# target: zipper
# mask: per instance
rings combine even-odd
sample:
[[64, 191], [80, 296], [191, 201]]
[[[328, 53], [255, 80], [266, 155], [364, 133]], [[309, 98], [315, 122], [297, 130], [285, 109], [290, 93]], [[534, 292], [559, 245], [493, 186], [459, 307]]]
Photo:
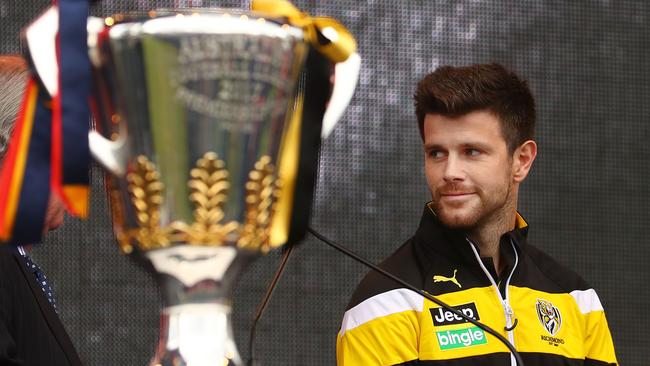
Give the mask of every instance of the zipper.
[[[513, 346], [515, 346], [513, 329], [512, 324], [514, 317], [514, 311], [510, 305], [509, 300], [509, 284], [513, 274], [517, 267], [518, 263], [518, 254], [511, 238], [510, 243], [515, 255], [515, 262], [512, 269], [509, 274], [505, 284], [505, 299], [502, 295], [494, 279], [481, 260], [480, 256], [476, 249], [474, 244], [468, 239], [466, 239], [470, 246], [482, 270], [490, 281], [493, 288], [494, 288], [503, 308], [506, 322], [506, 328], [508, 339]], [[511, 353], [511, 365], [516, 366], [516, 360]]]

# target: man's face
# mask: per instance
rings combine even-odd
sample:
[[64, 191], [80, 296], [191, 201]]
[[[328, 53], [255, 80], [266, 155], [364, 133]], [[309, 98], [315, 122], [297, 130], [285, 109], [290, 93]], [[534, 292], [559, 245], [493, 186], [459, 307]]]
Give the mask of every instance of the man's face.
[[454, 118], [433, 114], [426, 115], [424, 122], [425, 171], [429, 188], [432, 195], [433, 208], [440, 220], [449, 227], [470, 230], [493, 220], [505, 218], [508, 212], [516, 208], [516, 185], [513, 176], [513, 160], [501, 131], [500, 123], [497, 117], [486, 111], [476, 111]]

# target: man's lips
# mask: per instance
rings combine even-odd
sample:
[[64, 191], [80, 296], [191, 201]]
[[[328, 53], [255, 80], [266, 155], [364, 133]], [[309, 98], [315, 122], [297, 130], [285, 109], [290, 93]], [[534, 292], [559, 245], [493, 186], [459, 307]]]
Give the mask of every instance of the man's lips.
[[474, 192], [441, 192], [440, 195], [443, 196], [461, 196], [474, 194]]
[[468, 198], [474, 194], [474, 192], [449, 192], [445, 193], [441, 193], [440, 196], [441, 200], [452, 201], [460, 201], [464, 200]]

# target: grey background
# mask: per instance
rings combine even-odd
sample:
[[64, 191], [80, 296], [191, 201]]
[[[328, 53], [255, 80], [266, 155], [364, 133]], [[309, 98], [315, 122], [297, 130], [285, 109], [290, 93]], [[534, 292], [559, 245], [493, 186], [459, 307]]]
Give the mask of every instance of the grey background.
[[[316, 0], [295, 2], [310, 14], [329, 15], [342, 21], [356, 35], [363, 64], [357, 92], [341, 122], [324, 143], [312, 226], [377, 262], [412, 234], [428, 196], [422, 169], [422, 155], [412, 104], [414, 85], [424, 74], [443, 64], [466, 64], [494, 61], [507, 65], [529, 81], [538, 102], [538, 129], [539, 155], [531, 175], [523, 186], [520, 209], [531, 225], [531, 241], [583, 275], [596, 288], [605, 307], [621, 365], [648, 365], [648, 322], [650, 242], [646, 233], [650, 200], [649, 144], [650, 80], [650, 3], [643, 1], [394, 1]], [[54, 233], [33, 253], [54, 283], [61, 316], [87, 365], [144, 365], [153, 352], [157, 336], [157, 294], [151, 277], [125, 257], [120, 256], [112, 236], [100, 171], [93, 169], [92, 215], [85, 223], [68, 217], [65, 227]], [[258, 329], [257, 350], [263, 365], [331, 365], [335, 363], [335, 338], [346, 301], [366, 269], [310, 238], [295, 252]], [[258, 260], [243, 278], [235, 297], [236, 336], [243, 358], [248, 356], [247, 337], [253, 313], [280, 259], [277, 252]], [[0, 53], [19, 52], [18, 30], [50, 2], [45, 0], [0, 0]], [[95, 15], [160, 6], [249, 6], [245, 1], [104, 1], [94, 7]]]

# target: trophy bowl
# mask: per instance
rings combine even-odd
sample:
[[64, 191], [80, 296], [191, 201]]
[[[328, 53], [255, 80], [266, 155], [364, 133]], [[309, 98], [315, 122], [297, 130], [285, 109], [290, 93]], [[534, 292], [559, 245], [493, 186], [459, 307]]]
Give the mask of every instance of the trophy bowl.
[[94, 67], [96, 131], [90, 134], [91, 153], [107, 171], [115, 234], [122, 251], [150, 262], [155, 272], [162, 294], [160, 340], [150, 365], [242, 365], [234, 342], [231, 321], [233, 287], [238, 277], [250, 262], [260, 255], [285, 243], [288, 229], [287, 215], [278, 213], [282, 201], [291, 199], [286, 187], [294, 187], [293, 179], [280, 173], [282, 166], [295, 165], [296, 155], [288, 151], [288, 135], [301, 108], [297, 90], [309, 48], [302, 29], [252, 12], [212, 9], [162, 10], [89, 20], [89, 54]]

